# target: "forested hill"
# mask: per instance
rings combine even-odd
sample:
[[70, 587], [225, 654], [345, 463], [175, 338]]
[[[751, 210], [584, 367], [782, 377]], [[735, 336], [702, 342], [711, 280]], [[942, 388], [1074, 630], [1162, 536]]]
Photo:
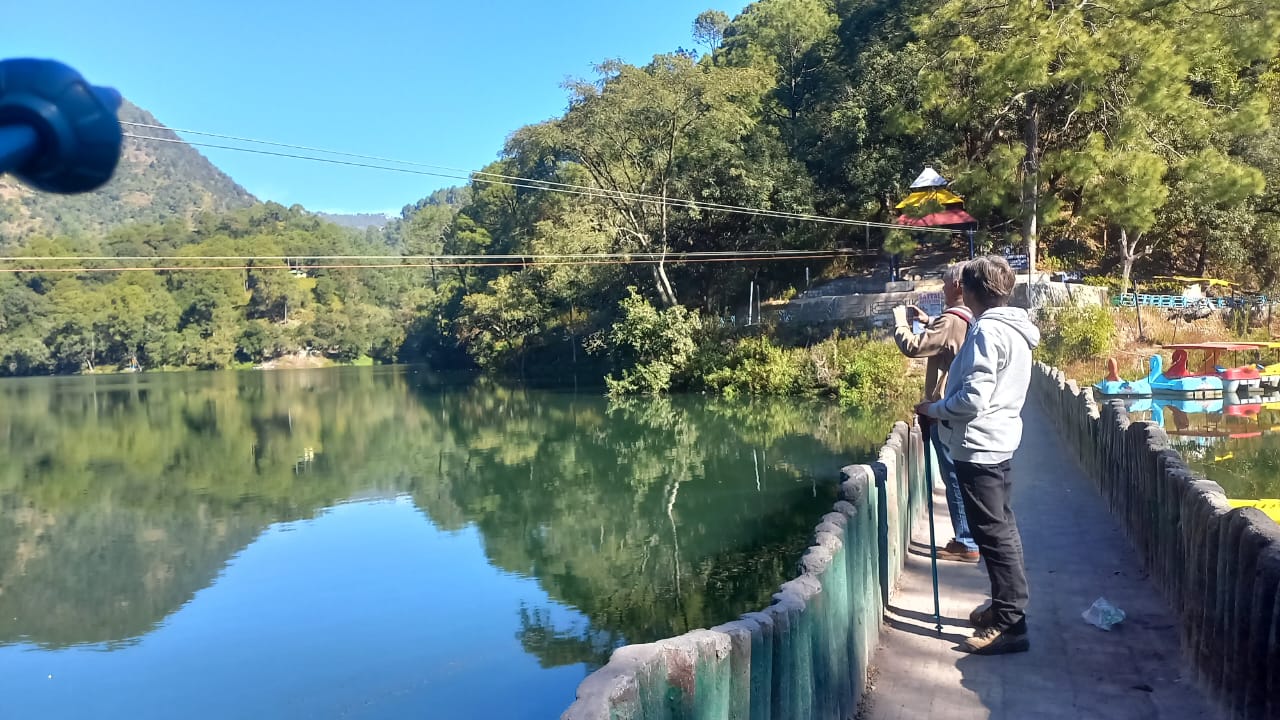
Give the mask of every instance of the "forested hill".
[[[179, 217], [191, 218], [200, 211], [221, 211], [249, 207], [256, 199], [192, 147], [183, 143], [149, 142], [125, 138], [121, 161], [113, 178], [104, 188], [92, 193], [68, 196], [33, 192], [10, 176], [0, 176], [0, 247], [11, 247], [36, 235], [94, 235], [130, 223], [159, 223]], [[119, 113], [121, 121], [153, 125], [161, 124], [153, 115], [126, 100]], [[168, 130], [125, 126], [126, 132], [173, 139], [178, 137]]]
[[[975, 246], [984, 253], [1014, 244], [1039, 249], [1037, 267], [1135, 275], [1212, 274], [1272, 293], [1280, 290], [1280, 5], [1273, 0], [1234, 0], [1228, 14], [1214, 0], [994, 5], [977, 0], [757, 0], [735, 18], [710, 10], [693, 19], [692, 35], [699, 48], [656, 55], [643, 65], [604, 61], [594, 76], [570, 82], [564, 115], [512, 131], [499, 158], [476, 172], [466, 187], [444, 189], [407, 207], [380, 229], [344, 229], [303, 209], [270, 203], [204, 213], [253, 200], [188, 147], [131, 144], [117, 185], [91, 198], [25, 200], [61, 232], [0, 247], [0, 255], [24, 256], [23, 271], [0, 274], [0, 375], [264, 363], [293, 352], [461, 366], [532, 377], [622, 371], [620, 386], [647, 392], [702, 387], [800, 387], [894, 380], [859, 363], [781, 368], [783, 354], [750, 338], [724, 337], [747, 297], [790, 297], [811, 279], [844, 273], [848, 257], [824, 260], [794, 252], [863, 248], [904, 256], [938, 237], [857, 225], [891, 222], [912, 178], [928, 165], [947, 177], [979, 225]], [[68, 267], [67, 255], [120, 258]], [[328, 263], [335, 256], [360, 256], [360, 262]], [[7, 222], [33, 232], [28, 216]], [[124, 117], [151, 119], [128, 107]]]

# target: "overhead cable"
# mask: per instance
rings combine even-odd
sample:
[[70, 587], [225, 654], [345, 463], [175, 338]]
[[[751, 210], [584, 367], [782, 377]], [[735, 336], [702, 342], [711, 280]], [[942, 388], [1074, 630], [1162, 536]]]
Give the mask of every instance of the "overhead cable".
[[[657, 258], [644, 259], [624, 259], [533, 261], [459, 262], [369, 263], [251, 265], [247, 264], [202, 266], [198, 265], [174, 265], [164, 266], [146, 265], [103, 267], [0, 267], [0, 273], [97, 273], [142, 271], [161, 272], [191, 272], [241, 270], [267, 271], [278, 270], [300, 271], [313, 270], [346, 269], [470, 268], [511, 267], [525, 268], [571, 266], [648, 264], [658, 264], [665, 261]], [[788, 256], [772, 258], [748, 257], [720, 257], [684, 260], [679, 262], [690, 264], [736, 262], [788, 259], [833, 259], [842, 255], [835, 253], [827, 253], [808, 256]]]
[[677, 262], [694, 259], [723, 257], [742, 258], [757, 258], [821, 255], [848, 255], [856, 251], [842, 249], [780, 249], [776, 250], [739, 250], [660, 252], [641, 251], [633, 252], [566, 253], [442, 254], [391, 255], [383, 254], [353, 254], [331, 255], [300, 253], [275, 255], [159, 255], [81, 256], [77, 255], [57, 256], [0, 256], [0, 262], [122, 261], [199, 260], [240, 260], [249, 261], [272, 260], [385, 260], [390, 261], [409, 260], [451, 262], [470, 260], [506, 260], [529, 261], [568, 259], [650, 259]]
[[[320, 162], [373, 169], [555, 192], [584, 196], [626, 200], [686, 208], [815, 222], [850, 225], [871, 228], [905, 228], [901, 225], [759, 208], [638, 193], [481, 171], [472, 171], [440, 165], [361, 154], [197, 130], [170, 128], [152, 124], [121, 122], [128, 126], [177, 132], [324, 154], [410, 166], [397, 167], [241, 147], [125, 133], [125, 137], [141, 140], [180, 144]], [[947, 229], [911, 227], [912, 232], [952, 233]], [[432, 170], [413, 170], [414, 166]]]

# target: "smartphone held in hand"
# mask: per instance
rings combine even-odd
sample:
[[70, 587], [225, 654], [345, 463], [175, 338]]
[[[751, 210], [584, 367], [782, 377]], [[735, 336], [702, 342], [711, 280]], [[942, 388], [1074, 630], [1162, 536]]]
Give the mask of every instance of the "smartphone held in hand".
[[903, 326], [908, 324], [907, 315], [907, 307], [900, 305], [892, 308], [892, 314], [896, 326]]

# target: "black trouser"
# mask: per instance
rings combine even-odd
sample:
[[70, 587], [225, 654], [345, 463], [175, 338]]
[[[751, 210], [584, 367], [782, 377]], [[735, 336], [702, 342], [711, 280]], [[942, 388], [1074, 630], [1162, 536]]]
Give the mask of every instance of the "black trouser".
[[969, 525], [989, 574], [995, 627], [1003, 630], [1016, 626], [1024, 628], [1028, 591], [1021, 539], [1011, 507], [1011, 466], [1008, 460], [992, 466], [956, 460], [956, 471]]

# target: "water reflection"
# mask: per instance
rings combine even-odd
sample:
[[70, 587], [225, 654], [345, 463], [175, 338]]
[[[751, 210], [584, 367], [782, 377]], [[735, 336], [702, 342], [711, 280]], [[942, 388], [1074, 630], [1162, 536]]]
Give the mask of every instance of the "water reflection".
[[1189, 465], [1222, 486], [1231, 499], [1255, 499], [1280, 497], [1280, 400], [1256, 396], [1241, 400], [1203, 399], [1144, 398], [1124, 402], [1134, 420], [1150, 420], [1165, 431], [1172, 447], [1180, 452]]
[[[610, 405], [599, 398], [471, 385], [460, 390], [413, 369], [366, 368], [276, 373], [187, 374], [21, 380], [0, 383], [0, 659], [25, 680], [8, 696], [35, 716], [84, 715], [96, 703], [122, 702], [120, 716], [265, 716], [393, 716], [415, 703], [449, 708], [450, 688], [477, 688], [499, 676], [530, 689], [531, 717], [553, 715], [571, 699], [573, 685], [622, 641], [645, 641], [713, 624], [764, 604], [793, 566], [818, 515], [830, 506], [839, 465], [872, 452], [886, 434], [886, 417], [855, 417], [828, 404], [787, 401], [748, 404], [689, 398]], [[61, 662], [60, 678], [77, 678], [76, 693], [36, 683]], [[167, 705], [134, 680], [163, 678]], [[453, 679], [436, 687], [421, 678], [438, 670]], [[476, 659], [478, 637], [505, 637], [487, 642], [483, 663]], [[280, 677], [261, 688], [262, 669]], [[227, 695], [227, 684], [255, 689]]]

